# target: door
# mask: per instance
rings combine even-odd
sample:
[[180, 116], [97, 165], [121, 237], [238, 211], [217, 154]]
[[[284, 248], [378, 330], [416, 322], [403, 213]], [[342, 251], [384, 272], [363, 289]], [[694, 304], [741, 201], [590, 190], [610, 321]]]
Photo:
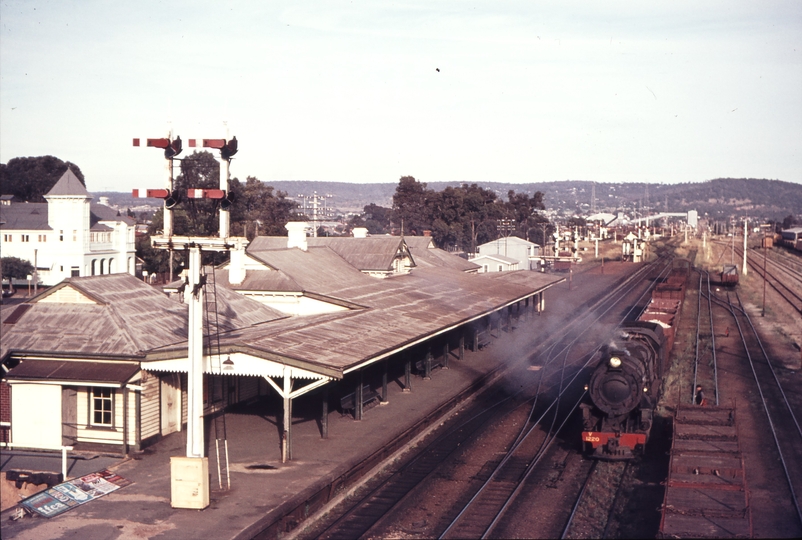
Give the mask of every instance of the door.
[[77, 440], [77, 389], [64, 386], [61, 392], [62, 408], [62, 444], [66, 446], [73, 446]]

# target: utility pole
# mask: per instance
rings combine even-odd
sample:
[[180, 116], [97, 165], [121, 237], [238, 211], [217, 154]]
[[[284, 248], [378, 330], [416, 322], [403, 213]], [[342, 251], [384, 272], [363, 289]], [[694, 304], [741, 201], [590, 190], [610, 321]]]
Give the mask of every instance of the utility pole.
[[747, 264], [747, 247], [748, 225], [748, 219], [744, 219], [744, 233], [743, 256], [743, 267], [742, 273], [745, 277], [748, 271]]
[[497, 220], [497, 229], [499, 233], [504, 235], [505, 242], [504, 243], [504, 256], [507, 256], [507, 239], [510, 233], [515, 230], [515, 221], [510, 219], [505, 218]]
[[767, 250], [767, 246], [766, 237], [764, 234], [763, 243], [764, 262], [763, 267], [763, 303], [761, 316], [765, 318], [766, 296], [766, 270]]

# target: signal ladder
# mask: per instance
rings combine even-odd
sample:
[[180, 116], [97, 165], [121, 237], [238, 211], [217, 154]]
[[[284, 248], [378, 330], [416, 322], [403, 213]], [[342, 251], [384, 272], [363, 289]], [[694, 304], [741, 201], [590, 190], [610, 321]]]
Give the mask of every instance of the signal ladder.
[[205, 315], [204, 350], [210, 362], [211, 372], [210, 391], [212, 418], [215, 436], [215, 445], [218, 479], [220, 490], [230, 490], [230, 474], [226, 427], [225, 408], [227, 404], [227, 386], [224, 382], [223, 371], [223, 362], [220, 353], [220, 334], [217, 308], [215, 275], [213, 266], [203, 266], [201, 279], [204, 287], [204, 293]]

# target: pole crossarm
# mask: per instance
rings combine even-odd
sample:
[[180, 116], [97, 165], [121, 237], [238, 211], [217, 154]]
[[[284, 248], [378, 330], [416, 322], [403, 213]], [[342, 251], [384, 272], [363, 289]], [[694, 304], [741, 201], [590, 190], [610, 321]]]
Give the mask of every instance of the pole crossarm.
[[228, 237], [224, 238], [206, 237], [174, 236], [169, 237], [161, 236], [153, 236], [151, 240], [153, 248], [176, 250], [198, 247], [205, 251], [216, 251], [221, 252], [228, 251], [234, 248], [238, 245], [248, 245], [248, 240], [244, 237]]

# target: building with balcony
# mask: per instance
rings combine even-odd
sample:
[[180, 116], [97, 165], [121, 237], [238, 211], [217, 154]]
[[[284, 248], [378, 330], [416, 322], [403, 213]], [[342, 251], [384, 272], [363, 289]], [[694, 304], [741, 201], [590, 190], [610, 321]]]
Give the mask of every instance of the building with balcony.
[[30, 262], [35, 267], [39, 284], [50, 286], [57, 284], [65, 278], [120, 273], [135, 274], [135, 220], [106, 205], [92, 203], [93, 197], [69, 168], [45, 197], [46, 203], [15, 202], [12, 198], [0, 205], [0, 251], [3, 257], [16, 257]]

